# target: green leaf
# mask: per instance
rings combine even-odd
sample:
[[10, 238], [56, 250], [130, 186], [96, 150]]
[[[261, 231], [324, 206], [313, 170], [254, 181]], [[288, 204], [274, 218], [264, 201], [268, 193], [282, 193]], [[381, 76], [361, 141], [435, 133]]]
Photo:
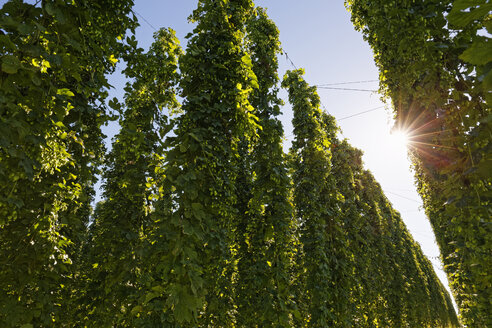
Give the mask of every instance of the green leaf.
[[461, 59], [472, 64], [477, 65], [485, 65], [492, 61], [492, 43], [489, 38], [485, 40], [481, 40], [481, 42], [477, 41], [473, 43], [471, 47], [464, 51], [459, 57]]
[[56, 9], [55, 5], [49, 2], [47, 2], [45, 6], [44, 7], [44, 8], [49, 15], [54, 16], [56, 13]]
[[203, 205], [199, 203], [192, 203], [192, 211], [194, 216], [200, 219], [205, 217], [205, 214]]
[[18, 58], [12, 55], [4, 55], [1, 60], [2, 60], [2, 71], [9, 74], [13, 74], [17, 73], [17, 72], [21, 66], [21, 64]]
[[41, 85], [41, 80], [37, 75], [33, 75], [31, 79], [34, 85], [39, 86]]
[[114, 99], [109, 100], [108, 105], [113, 109], [117, 111], [120, 111], [122, 106], [121, 105], [116, 97], [112, 98]]
[[[457, 27], [464, 28], [475, 20], [481, 19], [487, 15], [492, 11], [492, 4], [485, 4], [473, 9], [465, 12], [458, 10], [455, 8], [449, 13], [448, 17], [448, 21], [452, 24]], [[475, 7], [477, 4], [475, 1]]]
[[136, 305], [138, 306], [133, 307], [131, 311], [131, 314], [134, 315], [143, 311], [143, 307], [140, 305]]
[[302, 318], [300, 311], [296, 310], [294, 310], [293, 313], [295, 318], [299, 320], [303, 319]]
[[197, 137], [194, 133], [190, 132], [189, 135], [194, 139], [199, 142], [202, 142], [202, 138]]
[[[485, 90], [492, 90], [492, 70], [491, 68], [485, 76], [483, 80], [483, 85]], [[489, 95], [490, 97], [490, 93], [487, 93], [486, 96]]]
[[147, 303], [151, 301], [153, 299], [160, 296], [160, 294], [159, 293], [151, 292], [149, 293], [147, 293], [145, 297], [145, 301], [143, 302]]
[[27, 35], [33, 32], [34, 31], [34, 27], [32, 25], [24, 24], [20, 24], [17, 28], [17, 29], [21, 34], [26, 35]]
[[70, 89], [64, 88], [60, 89], [57, 90], [57, 95], [67, 96], [69, 97], [73, 97], [74, 95], [74, 94]]

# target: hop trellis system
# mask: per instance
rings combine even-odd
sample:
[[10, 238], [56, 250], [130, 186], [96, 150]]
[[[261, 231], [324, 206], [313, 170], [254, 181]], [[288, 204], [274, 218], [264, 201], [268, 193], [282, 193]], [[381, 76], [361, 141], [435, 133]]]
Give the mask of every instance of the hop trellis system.
[[[278, 75], [279, 31], [265, 11], [250, 0], [200, 0], [190, 19], [197, 24], [184, 50], [171, 28], [158, 29], [148, 52], [140, 48], [133, 34], [138, 24], [130, 1], [47, 0], [32, 4], [10, 0], [0, 10], [1, 81], [0, 104], [0, 327], [460, 327], [458, 319], [446, 290], [370, 172], [363, 169], [361, 152], [339, 137], [335, 119], [321, 110], [317, 90], [303, 79], [303, 69], [288, 71], [281, 82]], [[490, 180], [490, 41], [477, 31], [490, 28], [490, 5], [486, 1], [468, 2], [410, 1], [398, 2], [353, 0], [346, 3], [354, 23], [374, 49], [380, 70], [381, 92], [393, 102], [398, 125], [415, 128], [413, 156], [417, 183], [439, 244], [463, 324], [473, 328], [490, 326]], [[293, 110], [294, 141], [288, 153], [282, 148], [283, 128], [279, 118], [283, 103], [278, 94], [280, 86], [287, 90]], [[126, 61], [124, 98], [107, 101], [108, 78], [118, 60]], [[108, 153], [104, 146], [101, 125], [117, 117], [121, 126]], [[103, 175], [103, 200], [93, 207], [97, 175]]]

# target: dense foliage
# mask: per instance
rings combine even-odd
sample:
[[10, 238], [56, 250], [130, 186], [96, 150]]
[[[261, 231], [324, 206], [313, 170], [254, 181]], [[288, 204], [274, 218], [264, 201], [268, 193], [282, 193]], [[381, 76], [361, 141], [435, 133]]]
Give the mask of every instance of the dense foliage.
[[373, 49], [380, 72], [381, 89], [393, 103], [397, 127], [408, 130], [413, 136], [413, 147], [411, 151], [414, 164], [416, 181], [437, 240], [451, 287], [458, 305], [463, 323], [471, 327], [489, 327], [492, 323], [492, 288], [492, 240], [490, 203], [492, 194], [491, 110], [492, 106], [492, 52], [490, 34], [492, 30], [491, 12], [492, 4], [485, 0], [427, 1], [378, 1], [352, 0], [347, 2], [355, 27], [360, 30]]
[[257, 78], [258, 87], [254, 89], [250, 97], [250, 102], [256, 111], [258, 121], [257, 136], [249, 141], [241, 160], [243, 164], [236, 188], [238, 192], [238, 205], [245, 203], [244, 209], [238, 206], [239, 216], [236, 229], [237, 257], [236, 303], [238, 307], [237, 327], [260, 327], [289, 326], [289, 309], [292, 303], [292, 293], [290, 287], [291, 276], [290, 271], [294, 247], [292, 208], [290, 197], [290, 183], [286, 158], [282, 147], [283, 137], [283, 129], [278, 117], [282, 102], [278, 97], [278, 66], [277, 55], [280, 51], [279, 33], [274, 23], [268, 19], [265, 10], [260, 8], [249, 16], [247, 23], [247, 44], [252, 60], [252, 69]]
[[459, 325], [450, 299], [436, 276], [432, 274], [432, 266], [406, 229], [398, 213], [394, 210], [370, 172], [363, 170], [360, 151], [352, 147], [345, 141], [339, 141], [336, 136], [338, 128], [333, 117], [321, 111], [319, 98], [314, 87], [309, 87], [302, 77], [302, 69], [286, 73], [283, 84], [288, 90], [294, 113], [293, 125], [295, 138], [291, 150], [293, 164], [294, 202], [297, 223], [300, 231], [300, 255], [295, 264], [298, 274], [295, 286], [302, 319], [296, 322], [295, 327], [453, 327]]
[[[177, 64], [181, 49], [173, 31], [162, 29], [154, 34], [155, 40], [148, 53], [142, 54], [140, 48], [129, 57], [125, 74], [134, 81], [126, 85], [125, 110], [120, 124], [121, 130], [114, 140], [112, 149], [107, 158], [107, 162], [103, 177], [105, 181], [103, 199], [96, 209], [87, 247], [87, 285], [83, 289], [87, 294], [81, 303], [87, 303], [84, 310], [91, 314], [89, 321], [101, 326], [108, 326], [125, 323], [128, 327], [133, 325], [130, 312], [141, 303], [141, 285], [134, 283], [149, 273], [140, 270], [147, 265], [144, 251], [153, 223], [150, 216], [153, 191], [148, 182], [156, 179], [156, 154], [162, 154], [162, 147], [159, 142], [170, 129], [167, 115], [162, 111], [166, 108], [172, 110], [179, 108], [174, 89], [177, 79]], [[110, 312], [114, 316], [106, 316]]]
[[298, 298], [303, 316], [303, 321], [314, 327], [347, 326], [345, 317], [348, 313], [346, 304], [349, 298], [349, 286], [346, 282], [350, 273], [348, 268], [349, 258], [347, 239], [339, 217], [341, 212], [340, 204], [343, 197], [335, 188], [334, 177], [331, 173], [331, 153], [329, 149], [333, 129], [329, 125], [324, 129], [323, 113], [320, 108], [320, 101], [315, 88], [308, 85], [301, 77], [302, 71], [293, 71], [286, 74], [282, 84], [289, 92], [289, 99], [292, 104], [294, 113], [293, 123], [295, 138], [292, 145], [291, 152], [293, 167], [294, 200], [296, 217], [299, 226], [300, 242], [302, 249], [296, 265], [298, 269]]
[[[362, 169], [361, 152], [338, 138], [335, 119], [322, 111], [316, 89], [305, 82], [301, 70], [287, 72], [281, 85], [287, 89], [294, 113], [294, 139], [289, 155], [283, 151], [283, 129], [279, 117], [283, 101], [279, 98], [278, 55], [281, 51], [278, 30], [262, 8], [256, 8], [251, 0], [200, 0], [190, 19], [196, 24], [184, 52], [172, 29], [160, 29], [147, 53], [138, 47], [134, 36], [124, 37], [138, 26], [129, 1], [46, 1], [33, 5], [11, 0], [1, 8], [0, 175], [0, 327], [373, 327], [458, 327], [457, 319], [449, 297], [429, 263], [370, 173]], [[112, 149], [106, 154], [100, 127], [115, 115], [106, 107], [107, 76], [120, 58], [127, 63], [123, 72], [128, 80], [123, 101], [111, 100], [108, 104], [119, 113], [120, 130], [113, 140]], [[102, 199], [93, 209], [94, 185], [101, 171], [104, 183]], [[470, 63], [477, 72], [488, 69], [471, 55]]]
[[104, 102], [109, 86], [105, 75], [113, 71], [115, 63], [124, 51], [121, 41], [127, 30], [136, 28], [136, 21], [129, 15], [133, 2], [104, 0], [95, 5], [93, 1], [43, 1], [41, 7], [18, 1], [7, 1], [0, 11], [1, 80], [0, 103], [0, 289], [0, 325], [4, 327], [33, 326], [50, 326], [57, 323], [67, 313], [68, 307], [66, 302], [74, 276], [71, 263], [78, 255], [81, 241], [85, 238], [97, 169], [104, 153], [103, 136], [99, 127], [110, 118]]

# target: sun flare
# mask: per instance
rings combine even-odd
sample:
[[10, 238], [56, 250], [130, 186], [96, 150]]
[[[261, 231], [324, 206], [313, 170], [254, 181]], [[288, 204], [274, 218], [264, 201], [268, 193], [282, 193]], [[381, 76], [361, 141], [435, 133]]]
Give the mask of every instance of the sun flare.
[[410, 142], [410, 138], [409, 134], [405, 131], [401, 130], [395, 130], [391, 132], [391, 142], [395, 145], [393, 146], [404, 147], [408, 147]]

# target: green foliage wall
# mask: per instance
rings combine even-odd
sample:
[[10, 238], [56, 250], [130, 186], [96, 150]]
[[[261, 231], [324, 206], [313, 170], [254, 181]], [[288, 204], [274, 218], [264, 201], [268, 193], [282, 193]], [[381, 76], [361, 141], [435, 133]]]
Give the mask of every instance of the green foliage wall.
[[370, 172], [363, 170], [360, 151], [350, 146], [346, 140], [341, 141], [336, 138], [337, 128], [334, 118], [320, 110], [319, 98], [314, 87], [309, 87], [302, 77], [302, 69], [286, 73], [283, 84], [288, 90], [294, 113], [293, 121], [295, 138], [291, 150], [293, 164], [294, 202], [300, 233], [301, 248], [299, 258], [295, 264], [298, 273], [294, 286], [299, 289], [296, 301], [300, 303], [302, 319], [296, 322], [295, 327], [455, 327], [459, 324], [449, 296], [435, 275], [429, 275], [431, 264], [411, 237], [397, 212], [393, 208]]
[[[0, 327], [458, 327], [457, 318], [449, 298], [431, 266], [370, 173], [362, 169], [361, 152], [338, 138], [335, 119], [322, 111], [316, 89], [304, 82], [302, 70], [288, 72], [282, 82], [294, 110], [294, 140], [289, 155], [282, 150], [283, 129], [278, 117], [283, 103], [279, 97], [278, 56], [281, 52], [278, 30], [262, 8], [255, 8], [252, 0], [201, 0], [190, 18], [196, 25], [184, 53], [172, 29], [159, 29], [149, 52], [139, 48], [134, 36], [124, 37], [137, 26], [130, 1], [43, 1], [36, 6], [13, 0], [1, 7], [0, 179]], [[120, 128], [107, 155], [100, 127], [115, 114], [105, 106], [108, 86], [106, 78], [119, 58], [125, 60], [128, 81], [123, 102], [113, 99], [108, 104], [120, 114]], [[104, 199], [92, 209], [95, 182], [102, 171]], [[473, 58], [472, 65], [482, 65]]]
[[310, 327], [347, 326], [345, 317], [347, 313], [345, 304], [349, 297], [349, 287], [347, 283], [349, 257], [345, 234], [342, 225], [342, 221], [338, 219], [340, 212], [339, 204], [343, 196], [336, 191], [334, 184], [334, 178], [331, 172], [331, 153], [329, 149], [333, 130], [329, 125], [324, 129], [323, 113], [320, 109], [320, 100], [314, 87], [310, 87], [301, 77], [302, 70], [286, 73], [282, 86], [289, 90], [289, 100], [293, 106], [294, 115], [293, 122], [295, 138], [291, 150], [293, 168], [294, 202], [300, 233], [300, 240], [302, 247], [298, 262], [298, 284], [300, 309], [303, 319], [302, 326], [306, 321]]
[[252, 69], [257, 78], [258, 86], [251, 94], [250, 103], [256, 110], [259, 126], [256, 137], [249, 142], [250, 153], [242, 154], [248, 168], [245, 172], [249, 173], [249, 196], [242, 200], [238, 198], [238, 204], [247, 200], [247, 205], [239, 216], [236, 232], [237, 248], [237, 258], [236, 303], [238, 307], [237, 326], [248, 327], [289, 326], [293, 295], [290, 288], [291, 276], [290, 268], [294, 251], [294, 232], [290, 191], [291, 184], [288, 174], [287, 161], [282, 147], [283, 131], [281, 123], [277, 117], [280, 113], [282, 102], [278, 97], [278, 65], [277, 56], [280, 51], [279, 32], [275, 25], [268, 17], [264, 9], [259, 8], [248, 17], [246, 42], [252, 59]]
[[[173, 30], [162, 29], [154, 34], [155, 41], [148, 52], [144, 54], [137, 48], [128, 60], [128, 65], [124, 72], [134, 82], [126, 84], [125, 109], [119, 134], [115, 136], [112, 149], [107, 158], [107, 162], [103, 177], [105, 181], [103, 199], [97, 208], [94, 217], [94, 223], [90, 228], [90, 239], [87, 247], [88, 257], [85, 269], [87, 273], [87, 285], [83, 289], [87, 294], [81, 302], [86, 304], [82, 310], [92, 313], [88, 322], [95, 322], [99, 326], [109, 326], [123, 323], [129, 326], [135, 325], [135, 314], [144, 297], [141, 291], [144, 287], [134, 282], [145, 280], [151, 272], [140, 269], [149, 265], [146, 254], [149, 233], [153, 228], [153, 223], [150, 217], [153, 197], [151, 182], [156, 180], [157, 155], [162, 153], [162, 146], [159, 142], [170, 128], [167, 115], [163, 112], [165, 108], [172, 110], [179, 108], [174, 89], [177, 82], [177, 63], [182, 51]], [[113, 317], [106, 314], [113, 313]]]
[[231, 250], [232, 230], [238, 214], [235, 208], [236, 201], [234, 184], [238, 173], [238, 145], [240, 136], [254, 136], [256, 125], [249, 100], [253, 85], [258, 86], [257, 80], [251, 68], [251, 58], [243, 48], [246, 18], [254, 6], [248, 1], [201, 1], [191, 17], [197, 24], [193, 34], [189, 35], [187, 53], [180, 58], [180, 80], [181, 96], [185, 99], [182, 107], [183, 115], [179, 117], [174, 136], [167, 139], [169, 150], [165, 154], [165, 161], [162, 173], [165, 177], [158, 186], [164, 191], [163, 200], [156, 205], [159, 209], [155, 216], [159, 234], [154, 236], [155, 252], [160, 255], [155, 259], [160, 262], [156, 268], [159, 274], [152, 286], [154, 292], [148, 298], [161, 298], [170, 325], [193, 327], [199, 324], [203, 326], [228, 327], [232, 324], [234, 309], [232, 298], [233, 255]]
[[112, 72], [115, 63], [124, 50], [120, 40], [128, 30], [135, 29], [136, 21], [129, 15], [133, 1], [107, 1], [96, 4], [90, 1], [65, 2], [61, 1], [43, 1], [41, 7], [19, 1], [6, 1], [0, 12], [1, 81], [0, 102], [0, 256], [2, 263], [0, 267], [0, 325], [6, 327], [50, 326], [62, 319], [68, 308], [66, 302], [74, 273], [70, 264], [78, 256], [79, 244], [83, 240], [93, 194], [92, 186], [96, 180], [97, 168], [104, 153], [103, 136], [99, 127], [109, 119], [109, 113], [104, 104], [108, 86], [105, 74]]
[[490, 36], [482, 32], [491, 31], [490, 9], [492, 5], [486, 1], [376, 1], [354, 0], [346, 2], [356, 28], [360, 30], [373, 49], [376, 62], [380, 69], [381, 90], [393, 103], [397, 127], [408, 130], [413, 136], [413, 147], [411, 151], [414, 164], [416, 182], [442, 254], [444, 265], [464, 324], [475, 327], [486, 327], [492, 325], [492, 317], [490, 313], [492, 296], [490, 287], [492, 283], [491, 259], [492, 249], [490, 212], [492, 163], [490, 118], [491, 114], [491, 72], [492, 54]]

